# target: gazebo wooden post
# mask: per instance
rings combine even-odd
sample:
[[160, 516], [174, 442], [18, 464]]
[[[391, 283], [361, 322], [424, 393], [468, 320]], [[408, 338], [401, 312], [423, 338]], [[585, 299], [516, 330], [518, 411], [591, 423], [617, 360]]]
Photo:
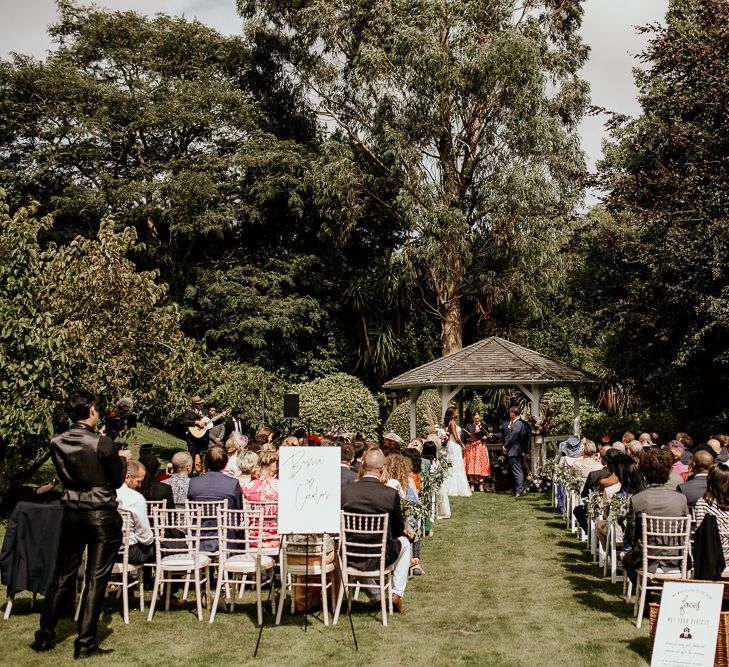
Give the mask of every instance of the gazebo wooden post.
[[[541, 413], [540, 402], [544, 392], [544, 388], [540, 385], [532, 383], [528, 388], [524, 384], [519, 384], [518, 387], [530, 401], [530, 408], [532, 416], [536, 419], [540, 419]], [[536, 475], [537, 467], [542, 464], [545, 454], [543, 444], [543, 436], [539, 435], [531, 435], [531, 468], [532, 474]]]
[[463, 389], [458, 393], [457, 400], [457, 405], [459, 414], [458, 421], [458, 425], [462, 427], [464, 426], [463, 419]]
[[410, 440], [413, 440], [417, 435], [417, 400], [422, 390], [420, 387], [412, 387], [410, 390]]
[[450, 385], [442, 385], [440, 390], [442, 407], [441, 420], [441, 424], [449, 404], [457, 394], [462, 391], [464, 387], [460, 385], [454, 387]]
[[571, 383], [570, 388], [573, 398], [573, 416], [574, 422], [573, 431], [576, 436], [581, 436], [580, 406], [580, 395], [579, 386]]

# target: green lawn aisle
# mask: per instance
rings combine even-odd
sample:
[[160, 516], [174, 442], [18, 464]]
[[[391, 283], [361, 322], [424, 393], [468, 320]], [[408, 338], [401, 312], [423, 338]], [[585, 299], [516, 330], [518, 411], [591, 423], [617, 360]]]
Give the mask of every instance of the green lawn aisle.
[[[336, 627], [324, 628], [318, 616], [304, 635], [302, 617], [285, 615], [281, 627], [266, 626], [257, 663], [251, 660], [257, 634], [250, 593], [234, 616], [220, 611], [213, 626], [195, 621], [191, 608], [157, 613], [152, 623], [147, 623], [138, 610], [130, 612], [130, 626], [123, 625], [116, 600], [107, 603], [100, 627], [104, 647], [116, 649], [113, 655], [93, 662], [108, 665], [147, 665], [196, 664], [202, 666], [240, 664], [289, 665], [427, 665], [582, 666], [594, 664], [645, 665], [648, 654], [647, 624], [639, 631], [631, 621], [631, 609], [619, 596], [621, 586], [608, 583], [577, 541], [563, 528], [564, 523], [552, 517], [547, 496], [531, 496], [518, 500], [506, 495], [478, 494], [469, 499], [452, 499], [453, 519], [436, 523], [434, 537], [424, 540], [423, 563], [427, 575], [410, 581], [405, 599], [406, 615], [391, 617], [389, 628], [383, 628], [376, 615], [355, 604], [354, 622], [361, 651], [355, 658], [348, 621], [345, 615]], [[22, 597], [9, 621], [0, 623], [4, 665], [71, 665], [74, 625], [65, 620], [59, 628], [60, 644], [49, 654], [37, 657], [28, 647], [39, 618], [29, 610], [29, 598]]]

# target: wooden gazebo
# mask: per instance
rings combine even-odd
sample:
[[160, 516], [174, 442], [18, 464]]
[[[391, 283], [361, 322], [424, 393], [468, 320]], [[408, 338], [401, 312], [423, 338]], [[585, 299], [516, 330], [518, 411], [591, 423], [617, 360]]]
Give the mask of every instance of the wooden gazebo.
[[[464, 389], [481, 387], [504, 388], [518, 388], [530, 402], [532, 416], [540, 418], [540, 401], [547, 388], [558, 386], [569, 386], [573, 397], [574, 434], [580, 435], [580, 395], [579, 388], [581, 384], [598, 382], [599, 378], [572, 366], [499, 337], [490, 337], [453, 353], [419, 366], [385, 383], [384, 388], [396, 390], [409, 390], [410, 408], [410, 438], [416, 437], [416, 402], [422, 390], [431, 388], [439, 391], [441, 398], [442, 416], [451, 401], [455, 400], [462, 407], [462, 393]], [[532, 467], [541, 456], [541, 452], [535, 452], [536, 439], [532, 438]]]

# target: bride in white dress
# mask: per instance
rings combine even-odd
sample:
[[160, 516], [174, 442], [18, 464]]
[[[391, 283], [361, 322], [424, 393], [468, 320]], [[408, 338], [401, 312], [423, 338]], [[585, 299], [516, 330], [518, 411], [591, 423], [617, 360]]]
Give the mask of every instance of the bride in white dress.
[[457, 425], [458, 412], [458, 408], [448, 408], [445, 415], [444, 422], [448, 431], [449, 437], [447, 444], [447, 456], [451, 463], [451, 466], [442, 487], [449, 496], [471, 496], [471, 492], [469, 482], [466, 475], [461, 438], [461, 428]]

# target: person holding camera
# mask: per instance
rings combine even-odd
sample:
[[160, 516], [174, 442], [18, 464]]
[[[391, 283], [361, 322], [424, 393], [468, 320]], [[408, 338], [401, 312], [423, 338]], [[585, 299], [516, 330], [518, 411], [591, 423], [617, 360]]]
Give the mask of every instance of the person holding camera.
[[64, 489], [62, 495], [63, 515], [59, 548], [54, 576], [46, 595], [40, 619], [40, 627], [31, 646], [37, 653], [51, 650], [55, 644], [55, 629], [64, 607], [73, 599], [78, 572], [84, 550], [87, 549], [86, 583], [82, 596], [78, 624], [78, 636], [74, 642], [74, 658], [87, 658], [110, 653], [97, 645], [97, 627], [103, 600], [114, 562], [122, 540], [122, 521], [117, 509], [116, 489], [124, 483], [128, 451], [119, 452], [112, 439], [95, 432], [100, 417], [96, 396], [83, 390], [70, 395], [66, 401], [67, 413], [73, 424], [68, 430], [54, 437], [51, 442], [51, 457]]

